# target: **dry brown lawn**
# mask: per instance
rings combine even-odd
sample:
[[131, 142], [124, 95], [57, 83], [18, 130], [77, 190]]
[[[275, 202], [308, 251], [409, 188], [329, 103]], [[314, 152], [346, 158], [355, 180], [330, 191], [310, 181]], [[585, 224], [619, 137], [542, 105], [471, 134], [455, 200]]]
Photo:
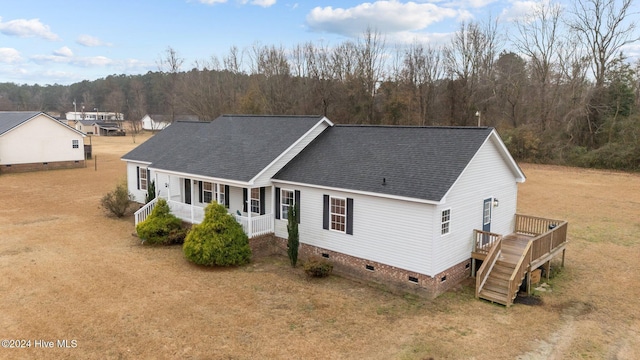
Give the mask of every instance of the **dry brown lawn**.
[[[446, 359], [639, 359], [640, 355], [640, 175], [547, 166], [522, 165], [529, 179], [520, 187], [519, 212], [570, 221], [569, 244], [565, 269], [551, 281], [551, 291], [541, 294], [542, 306], [516, 304], [510, 309], [474, 299], [472, 287], [465, 285], [434, 300], [389, 293], [383, 288], [364, 285], [335, 276], [320, 281], [308, 280], [299, 269], [291, 269], [283, 256], [257, 260], [245, 267], [230, 269], [210, 269], [194, 266], [184, 260], [180, 247], [143, 247], [135, 236], [132, 216], [122, 219], [108, 218], [99, 206], [99, 199], [125, 177], [125, 164], [118, 158], [136, 145], [128, 138], [93, 138], [94, 150], [98, 162], [96, 171], [92, 162], [84, 169], [0, 175], [0, 339], [30, 339], [31, 348], [0, 348], [0, 358], [140, 359], [144, 358], [181, 359]], [[75, 348], [35, 348], [36, 340], [52, 341], [75, 340]]]

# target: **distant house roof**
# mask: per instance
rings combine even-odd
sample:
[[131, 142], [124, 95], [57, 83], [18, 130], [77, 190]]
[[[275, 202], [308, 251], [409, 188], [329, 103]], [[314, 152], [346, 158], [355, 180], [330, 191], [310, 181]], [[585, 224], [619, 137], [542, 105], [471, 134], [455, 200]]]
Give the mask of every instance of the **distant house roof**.
[[183, 173], [247, 182], [253, 178], [313, 127], [325, 118], [318, 116], [264, 116], [242, 115], [224, 115], [211, 122], [189, 122], [179, 121], [166, 128], [130, 152], [123, 156], [123, 160], [138, 161], [148, 163], [154, 168]]
[[[154, 114], [148, 114], [149, 117], [156, 122], [161, 123], [170, 123], [172, 122], [171, 117], [170, 115]], [[176, 114], [175, 116], [174, 114], [174, 121], [197, 121], [199, 120], [198, 116], [194, 115], [180, 115]]]
[[20, 125], [41, 114], [55, 121], [61, 125], [64, 126], [70, 130], [78, 133], [84, 135], [80, 132], [64, 123], [59, 121], [55, 118], [45, 113], [41, 112], [19, 111], [10, 112], [6, 112], [0, 111], [0, 136]]
[[492, 132], [493, 128], [459, 127], [435, 127], [359, 126], [337, 125], [328, 129], [274, 176], [274, 179], [321, 186], [384, 194], [439, 202], [445, 195]]

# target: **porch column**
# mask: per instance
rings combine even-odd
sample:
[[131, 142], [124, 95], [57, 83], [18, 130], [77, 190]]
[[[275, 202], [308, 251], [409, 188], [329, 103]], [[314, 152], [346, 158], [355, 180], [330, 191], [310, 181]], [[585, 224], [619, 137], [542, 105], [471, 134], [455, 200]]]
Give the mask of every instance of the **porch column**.
[[221, 203], [220, 192], [220, 185], [219, 183], [215, 183], [215, 189], [214, 189], [216, 196], [216, 201], [219, 205]]
[[247, 188], [247, 235], [250, 239], [252, 236], [252, 208], [251, 204], [252, 200], [251, 195], [251, 188]]
[[275, 185], [271, 185], [271, 208], [270, 212], [269, 210], [265, 211], [268, 213], [271, 213], [270, 223], [271, 229], [269, 229], [275, 233], [275, 210], [276, 206], [280, 207], [280, 204], [276, 204], [275, 201], [276, 197], [275, 192]]
[[194, 207], [195, 197], [194, 190], [195, 186], [193, 182], [194, 181], [193, 179], [189, 179], [189, 180], [191, 183], [190, 189], [191, 195], [190, 214], [191, 212], [191, 223], [194, 223]]
[[168, 179], [167, 182], [168, 186], [167, 187], [167, 200], [169, 200], [171, 199], [171, 195], [170, 191], [171, 187], [171, 176], [169, 175], [167, 175]]

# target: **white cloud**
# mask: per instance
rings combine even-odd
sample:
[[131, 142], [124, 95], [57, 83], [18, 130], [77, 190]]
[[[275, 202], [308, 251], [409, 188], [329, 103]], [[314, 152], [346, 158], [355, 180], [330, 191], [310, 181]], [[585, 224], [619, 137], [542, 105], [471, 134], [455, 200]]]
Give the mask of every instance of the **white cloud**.
[[13, 48], [0, 48], [0, 62], [5, 63], [11, 64], [12, 63], [17, 63], [21, 61], [22, 59], [20, 55], [19, 51]]
[[271, 6], [275, 4], [276, 2], [276, 0], [254, 0], [250, 2], [252, 3], [250, 4], [260, 6], [266, 8]]
[[69, 47], [65, 46], [59, 49], [54, 51], [53, 54], [59, 56], [67, 57], [71, 57], [73, 56], [73, 52], [72, 51]]
[[461, 15], [460, 11], [449, 8], [441, 7], [431, 3], [417, 3], [413, 2], [401, 3], [395, 0], [388, 1], [377, 1], [373, 3], [364, 3], [351, 8], [315, 7], [307, 16], [306, 21], [309, 27], [314, 30], [351, 36], [359, 36], [368, 28], [387, 34], [405, 31], [414, 31], [424, 29], [434, 23], [442, 21], [448, 18], [455, 18]]
[[89, 47], [109, 46], [113, 45], [112, 44], [104, 42], [98, 38], [93, 36], [92, 36], [84, 34], [79, 36], [76, 40], [77, 43], [84, 46]]
[[22, 37], [39, 37], [48, 40], [54, 41], [59, 40], [59, 37], [51, 31], [48, 25], [41, 23], [39, 19], [33, 19], [29, 20], [23, 19], [17, 19], [6, 22], [2, 22], [2, 18], [0, 16], [0, 32], [6, 35]]
[[535, 8], [539, 7], [540, 1], [511, 1], [511, 7], [506, 8], [501, 12], [500, 18], [505, 21], [511, 22], [525, 19], [531, 16]]

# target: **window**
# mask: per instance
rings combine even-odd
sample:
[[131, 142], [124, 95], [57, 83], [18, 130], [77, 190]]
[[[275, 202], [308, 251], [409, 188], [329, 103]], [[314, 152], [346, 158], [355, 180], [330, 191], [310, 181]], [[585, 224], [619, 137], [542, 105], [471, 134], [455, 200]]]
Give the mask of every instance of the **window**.
[[342, 232], [345, 232], [346, 228], [346, 199], [342, 198], [338, 198], [330, 197], [330, 229]]
[[252, 188], [251, 191], [251, 212], [256, 213], [260, 213], [260, 188]]
[[220, 184], [216, 184], [216, 191], [215, 196], [217, 200], [220, 204], [227, 204], [226, 201], [225, 186]]
[[281, 218], [286, 220], [287, 218], [288, 220], [288, 211], [290, 207], [294, 205], [294, 192], [295, 191], [282, 189], [281, 192]]
[[441, 214], [441, 235], [449, 234], [450, 230], [450, 215], [451, 209], [446, 209], [448, 210], [443, 210]]
[[76, 149], [79, 148], [79, 140], [72, 140], [72, 148]]
[[203, 203], [207, 204], [212, 202], [213, 198], [213, 183], [209, 182], [204, 182], [202, 183], [203, 187]]
[[138, 169], [139, 189], [142, 190], [147, 190], [147, 169], [145, 168], [139, 167]]

